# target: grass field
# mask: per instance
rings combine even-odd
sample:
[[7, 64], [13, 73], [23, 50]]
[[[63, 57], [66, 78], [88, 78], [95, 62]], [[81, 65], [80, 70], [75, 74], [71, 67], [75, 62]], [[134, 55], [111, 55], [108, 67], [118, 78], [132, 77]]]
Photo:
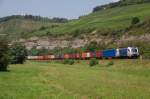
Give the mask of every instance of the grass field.
[[37, 62], [29, 61], [25, 63], [27, 64], [21, 65], [11, 65], [9, 68], [9, 72], [0, 72], [0, 99], [149, 99], [150, 97], [150, 60], [142, 60], [144, 61], [136, 60], [114, 60], [114, 66], [107, 66], [110, 60], [101, 60], [99, 65], [93, 67], [89, 67], [87, 61], [76, 63], [73, 65], [64, 65], [59, 63], [49, 62]]

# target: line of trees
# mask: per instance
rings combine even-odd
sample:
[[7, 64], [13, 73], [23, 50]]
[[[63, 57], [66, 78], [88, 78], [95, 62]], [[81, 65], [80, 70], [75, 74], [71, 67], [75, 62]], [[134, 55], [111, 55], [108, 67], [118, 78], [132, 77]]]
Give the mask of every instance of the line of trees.
[[28, 15], [11, 15], [13, 16], [9, 16], [1, 18], [0, 17], [0, 22], [7, 21], [11, 19], [29, 19], [37, 21], [50, 22], [59, 23], [63, 23], [68, 22], [68, 19], [64, 18], [60, 18], [56, 17], [49, 19], [51, 18], [38, 16]]
[[150, 2], [150, 0], [119, 0], [121, 1], [111, 3], [104, 5], [95, 7], [93, 10], [93, 12], [95, 12], [106, 9], [111, 8], [113, 8], [123, 6], [132, 5], [145, 3]]

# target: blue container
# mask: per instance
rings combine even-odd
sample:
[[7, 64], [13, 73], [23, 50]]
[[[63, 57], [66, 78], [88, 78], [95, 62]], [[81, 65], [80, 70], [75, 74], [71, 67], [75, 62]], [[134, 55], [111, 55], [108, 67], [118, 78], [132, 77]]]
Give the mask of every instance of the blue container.
[[102, 57], [105, 58], [112, 58], [116, 57], [116, 49], [112, 49], [108, 50], [103, 50], [102, 53]]
[[119, 50], [119, 56], [122, 57], [126, 57], [127, 55], [127, 48], [122, 48], [120, 49]]

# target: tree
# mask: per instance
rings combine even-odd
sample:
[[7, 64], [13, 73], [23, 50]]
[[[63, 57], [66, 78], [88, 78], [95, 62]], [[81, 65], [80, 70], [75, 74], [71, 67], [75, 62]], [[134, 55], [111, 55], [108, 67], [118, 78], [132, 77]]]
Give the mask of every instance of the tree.
[[21, 45], [23, 44], [18, 43], [14, 43], [14, 45], [13, 43], [10, 49], [11, 61], [12, 64], [23, 64], [25, 62], [27, 54], [27, 50], [26, 50], [25, 46]]
[[8, 46], [8, 42], [7, 41], [4, 37], [0, 37], [0, 71], [7, 71], [8, 63], [9, 65], [9, 60], [8, 56], [9, 52], [8, 50], [9, 50]]
[[140, 19], [137, 17], [133, 17], [132, 20], [131, 24], [134, 25], [140, 22]]
[[87, 45], [85, 47], [87, 52], [88, 51], [94, 51], [98, 49], [99, 47], [98, 43], [94, 41], [91, 42]]

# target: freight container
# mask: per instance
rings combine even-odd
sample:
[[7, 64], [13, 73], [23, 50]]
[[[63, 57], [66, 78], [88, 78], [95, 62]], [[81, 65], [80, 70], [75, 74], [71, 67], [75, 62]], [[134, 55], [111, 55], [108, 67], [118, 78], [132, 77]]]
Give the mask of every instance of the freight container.
[[64, 54], [64, 59], [69, 59], [69, 54]]
[[44, 55], [46, 56], [43, 56], [44, 60], [49, 60], [48, 55]]
[[72, 59], [73, 58], [72, 54], [68, 54], [69, 58], [67, 59]]
[[34, 58], [34, 56], [28, 56], [27, 59], [29, 60], [33, 60]]
[[72, 54], [72, 59], [76, 59], [76, 54]]
[[102, 51], [96, 51], [96, 58], [102, 58]]
[[86, 54], [86, 58], [90, 58], [91, 56], [90, 57], [90, 52], [87, 52]]
[[63, 59], [64, 59], [64, 55], [60, 55], [60, 58]]
[[69, 59], [73, 59], [73, 54], [69, 54]]
[[79, 53], [76, 54], [77, 59], [80, 59], [81, 58]]
[[56, 60], [57, 59], [61, 59], [61, 55], [55, 55]]
[[82, 59], [85, 59], [86, 57], [86, 53], [84, 51], [82, 54]]
[[51, 59], [51, 55], [47, 55], [47, 58], [50, 59]]
[[55, 59], [55, 56], [54, 55], [50, 55], [51, 60]]
[[44, 60], [44, 56], [38, 56], [38, 59], [36, 60]]
[[102, 53], [102, 57], [105, 58], [112, 58], [116, 57], [116, 49], [111, 49], [107, 50], [103, 50]]
[[96, 52], [94, 51], [92, 52], [90, 52], [90, 56], [91, 58], [95, 58], [96, 56]]
[[33, 59], [36, 60], [38, 59], [38, 56], [33, 56]]

